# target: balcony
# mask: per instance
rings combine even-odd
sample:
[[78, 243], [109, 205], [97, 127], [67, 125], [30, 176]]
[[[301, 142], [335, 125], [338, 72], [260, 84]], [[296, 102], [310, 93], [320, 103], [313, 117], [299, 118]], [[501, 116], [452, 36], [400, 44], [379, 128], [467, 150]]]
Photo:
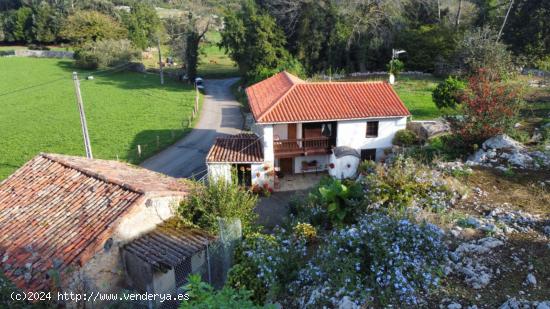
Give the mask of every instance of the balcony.
[[279, 140], [274, 140], [274, 153], [277, 158], [285, 158], [301, 156], [325, 154], [330, 154], [333, 146], [335, 146], [335, 139], [328, 137], [316, 137], [312, 138], [293, 139]]

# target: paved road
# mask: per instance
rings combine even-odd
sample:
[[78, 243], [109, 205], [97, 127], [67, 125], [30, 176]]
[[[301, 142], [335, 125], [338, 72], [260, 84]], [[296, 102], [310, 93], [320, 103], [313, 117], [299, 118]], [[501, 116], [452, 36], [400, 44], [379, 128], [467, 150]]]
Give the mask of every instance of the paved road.
[[234, 98], [230, 90], [230, 86], [238, 80], [235, 77], [230, 79], [210, 80], [204, 80], [206, 94], [199, 120], [196, 127], [188, 134], [173, 145], [143, 162], [141, 166], [148, 169], [166, 174], [175, 177], [190, 177], [198, 174], [200, 178], [206, 171], [205, 158], [212, 144], [217, 136], [239, 133], [243, 125], [243, 121], [239, 103]]

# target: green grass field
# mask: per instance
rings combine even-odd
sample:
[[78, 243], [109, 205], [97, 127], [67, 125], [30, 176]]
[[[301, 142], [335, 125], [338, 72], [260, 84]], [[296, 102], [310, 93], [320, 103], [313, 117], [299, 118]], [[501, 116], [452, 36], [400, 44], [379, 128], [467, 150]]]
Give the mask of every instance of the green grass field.
[[416, 78], [400, 76], [394, 86], [394, 88], [402, 100], [413, 116], [413, 120], [422, 120], [433, 119], [439, 117], [440, 113], [432, 99], [432, 91], [436, 87], [439, 80], [432, 78]]
[[202, 44], [201, 49], [202, 54], [198, 69], [198, 75], [202, 77], [213, 78], [220, 78], [238, 76], [238, 70], [234, 62], [224, 52], [224, 50], [219, 48], [216, 44], [221, 41], [221, 36], [219, 32], [210, 31], [206, 35], [207, 42]]
[[[195, 94], [191, 87], [167, 79], [164, 86], [160, 86], [158, 76], [154, 75], [126, 72], [109, 72], [94, 75], [94, 80], [81, 80], [81, 86], [94, 158], [117, 159], [137, 163], [174, 142], [189, 130], [188, 118], [191, 113]], [[78, 112], [71, 73], [74, 69], [72, 61], [64, 60], [10, 57], [0, 59], [0, 179], [4, 178], [39, 152], [48, 152], [78, 155], [85, 155]], [[142, 157], [137, 156], [137, 144], [142, 146]], [[80, 79], [87, 77], [84, 71]]]

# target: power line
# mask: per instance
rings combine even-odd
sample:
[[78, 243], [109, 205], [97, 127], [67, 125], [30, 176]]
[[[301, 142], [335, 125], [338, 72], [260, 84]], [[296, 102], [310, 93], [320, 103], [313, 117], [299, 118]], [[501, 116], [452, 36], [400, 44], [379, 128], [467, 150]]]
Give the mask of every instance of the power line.
[[[56, 82], [63, 80], [68, 80], [65, 76], [60, 78], [44, 82], [29, 86], [17, 89], [3, 93], [0, 93], [0, 97], [1, 97], [28, 90], [36, 88], [55, 83]], [[88, 75], [92, 75], [103, 74], [107, 72], [120, 69], [125, 66], [131, 63], [127, 62], [120, 65], [118, 65], [112, 68], [101, 70], [93, 71], [95, 72], [85, 73]]]
[[69, 80], [65, 77], [64, 77], [41, 83], [33, 85], [27, 87], [21, 88], [3, 93], [0, 94], [0, 97], [16, 93], [27, 90], [32, 89], [50, 84], [57, 82], [61, 80]]

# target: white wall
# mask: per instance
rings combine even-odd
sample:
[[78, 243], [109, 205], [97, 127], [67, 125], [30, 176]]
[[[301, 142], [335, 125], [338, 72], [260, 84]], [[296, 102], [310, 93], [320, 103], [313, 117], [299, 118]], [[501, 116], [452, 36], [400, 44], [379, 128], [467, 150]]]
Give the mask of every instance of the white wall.
[[[317, 160], [318, 167], [317, 171], [325, 170], [328, 168], [329, 160], [329, 155], [313, 155], [311, 156], [305, 156], [295, 157], [294, 160], [294, 173], [302, 173], [302, 162], [304, 161], [309, 162], [315, 160]], [[309, 172], [315, 172], [315, 170], [311, 170], [313, 171], [306, 171], [306, 173]]]
[[288, 139], [288, 125], [286, 124], [274, 124], [273, 127], [273, 131], [274, 139], [276, 135], [277, 137], [278, 135], [279, 139]]
[[273, 136], [273, 125], [268, 124], [270, 125], [263, 125], [263, 137], [261, 134], [264, 154], [264, 160], [265, 162], [273, 164], [274, 160]]
[[208, 173], [208, 177], [216, 181], [223, 179], [227, 181], [231, 181], [231, 164], [227, 163], [207, 163]]
[[369, 121], [379, 121], [378, 137], [374, 138], [366, 138], [366, 126], [367, 120], [365, 119], [360, 120], [338, 121], [337, 126], [337, 146], [346, 146], [358, 149], [368, 149], [377, 148], [377, 159], [383, 155], [383, 149], [386, 148], [392, 147], [392, 140], [395, 134], [398, 130], [406, 128], [406, 117], [400, 117], [402, 118], [369, 119]]

